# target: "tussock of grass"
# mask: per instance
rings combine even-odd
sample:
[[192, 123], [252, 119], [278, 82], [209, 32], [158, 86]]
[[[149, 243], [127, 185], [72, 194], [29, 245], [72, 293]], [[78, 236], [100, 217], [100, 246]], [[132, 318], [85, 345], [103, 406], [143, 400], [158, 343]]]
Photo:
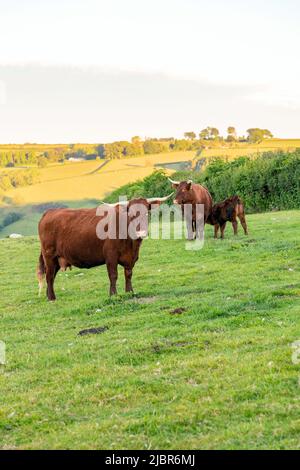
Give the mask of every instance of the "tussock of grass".
[[[34, 237], [17, 240], [0, 240], [1, 272], [0, 340], [5, 341], [7, 348], [7, 364], [0, 374], [0, 448], [86, 448], [237, 449], [286, 449], [299, 448], [299, 366], [293, 365], [291, 343], [300, 339], [299, 320], [300, 305], [299, 234], [300, 211], [248, 216], [250, 235], [246, 239], [241, 233], [234, 239], [231, 228], [227, 228], [225, 242], [212, 240], [212, 228], [207, 227], [207, 239], [203, 250], [196, 252], [184, 251], [184, 241], [165, 241], [147, 240], [143, 243], [140, 260], [135, 268], [133, 281], [137, 296], [124, 294], [122, 269], [119, 278], [119, 296], [110, 300], [107, 295], [108, 282], [105, 267], [89, 271], [76, 270], [58, 275], [56, 285], [58, 300], [54, 305], [37, 296], [35, 269], [40, 246]], [[77, 336], [82, 329], [109, 327], [101, 334]], [[181, 314], [170, 314], [176, 309], [182, 309]]]

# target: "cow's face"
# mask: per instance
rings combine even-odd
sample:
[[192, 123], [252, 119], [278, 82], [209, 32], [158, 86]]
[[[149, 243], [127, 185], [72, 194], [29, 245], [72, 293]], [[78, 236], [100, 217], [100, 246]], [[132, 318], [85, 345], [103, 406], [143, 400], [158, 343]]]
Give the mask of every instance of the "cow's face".
[[150, 208], [148, 203], [146, 199], [142, 198], [138, 198], [130, 201], [127, 207], [128, 221], [129, 237], [135, 239], [143, 239], [147, 237], [148, 233], [148, 217]]
[[128, 216], [128, 222], [129, 232], [129, 237], [136, 239], [142, 239], [148, 237], [148, 227], [149, 213], [152, 209], [156, 208], [161, 204], [167, 200], [170, 196], [162, 198], [153, 198], [149, 199], [141, 198], [137, 198], [129, 201], [127, 208]]
[[184, 204], [191, 203], [193, 202], [192, 187], [192, 183], [188, 181], [184, 181], [182, 182], [173, 184], [173, 187], [176, 188], [176, 194], [173, 202], [180, 205]]

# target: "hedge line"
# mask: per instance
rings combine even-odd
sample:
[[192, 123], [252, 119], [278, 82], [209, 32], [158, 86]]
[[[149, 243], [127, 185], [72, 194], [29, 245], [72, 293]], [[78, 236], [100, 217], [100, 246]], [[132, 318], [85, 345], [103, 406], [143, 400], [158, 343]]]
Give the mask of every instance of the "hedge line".
[[[173, 175], [172, 179], [183, 180], [189, 178], [206, 186], [210, 191], [215, 202], [220, 201], [232, 195], [237, 194], [244, 200], [248, 212], [262, 212], [267, 211], [300, 208], [300, 148], [293, 153], [277, 152], [266, 152], [255, 158], [247, 157], [241, 157], [231, 162], [227, 162], [221, 158], [212, 159], [202, 172], [178, 172]], [[113, 192], [107, 199], [108, 202], [116, 202], [120, 196], [126, 195], [128, 199], [141, 196], [146, 197], [163, 196], [169, 194], [171, 189], [165, 173], [161, 171], [155, 171], [152, 175], [134, 183], [126, 185]]]

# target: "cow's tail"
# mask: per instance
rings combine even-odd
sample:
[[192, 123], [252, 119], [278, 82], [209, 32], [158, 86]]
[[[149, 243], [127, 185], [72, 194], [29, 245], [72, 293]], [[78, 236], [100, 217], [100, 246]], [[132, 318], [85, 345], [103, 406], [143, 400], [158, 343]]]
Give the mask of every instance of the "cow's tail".
[[43, 283], [45, 275], [46, 270], [45, 269], [45, 264], [43, 256], [41, 252], [39, 259], [39, 262], [37, 268], [37, 275], [39, 287], [39, 295], [40, 297], [43, 287]]

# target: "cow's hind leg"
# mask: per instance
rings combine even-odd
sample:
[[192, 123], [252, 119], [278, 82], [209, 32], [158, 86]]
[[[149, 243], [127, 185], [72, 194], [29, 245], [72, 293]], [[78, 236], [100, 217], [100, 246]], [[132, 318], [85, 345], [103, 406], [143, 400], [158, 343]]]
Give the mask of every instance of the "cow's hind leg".
[[44, 259], [42, 253], [40, 255], [38, 264], [37, 269], [37, 275], [39, 287], [39, 296], [40, 296], [42, 291], [44, 278], [45, 277], [46, 269]]
[[106, 264], [107, 266], [108, 275], [110, 280], [110, 295], [114, 295], [117, 294], [116, 286], [118, 275], [118, 266], [117, 262], [108, 261]]
[[218, 234], [219, 228], [220, 227], [219, 224], [215, 224], [217, 225], [214, 225], [214, 238], [216, 239], [218, 238]]
[[248, 235], [248, 230], [246, 221], [245, 216], [245, 215], [246, 214], [242, 213], [238, 215], [239, 218], [242, 226], [244, 230], [245, 235]]
[[132, 275], [132, 268], [128, 267], [124, 267], [125, 283], [125, 291], [128, 292], [133, 292], [132, 281], [131, 283]]
[[45, 259], [46, 271], [47, 291], [47, 297], [49, 301], [53, 301], [57, 299], [56, 298], [54, 290], [54, 282], [56, 275], [60, 268], [57, 258], [51, 259], [52, 258], [47, 258]]

